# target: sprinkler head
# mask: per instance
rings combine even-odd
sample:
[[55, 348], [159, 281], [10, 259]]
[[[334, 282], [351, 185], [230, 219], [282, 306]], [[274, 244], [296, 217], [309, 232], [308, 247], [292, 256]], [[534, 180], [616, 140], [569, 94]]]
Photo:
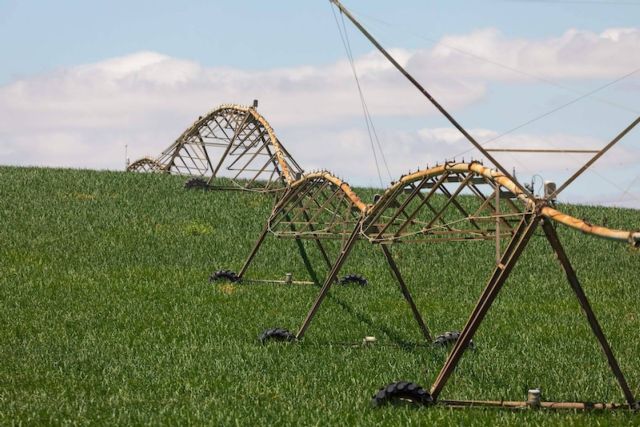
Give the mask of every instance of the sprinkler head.
[[375, 343], [376, 341], [376, 337], [374, 336], [366, 336], [363, 338], [362, 345], [365, 346], [369, 346]]
[[528, 390], [527, 402], [530, 407], [532, 408], [536, 408], [540, 407], [541, 397], [541, 390], [538, 388], [534, 388], [536, 389], [532, 389]]

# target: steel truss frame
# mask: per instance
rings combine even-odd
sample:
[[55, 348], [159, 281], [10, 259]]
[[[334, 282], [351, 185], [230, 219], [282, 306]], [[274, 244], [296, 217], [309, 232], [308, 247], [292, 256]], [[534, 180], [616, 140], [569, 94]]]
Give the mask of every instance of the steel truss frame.
[[[249, 190], [261, 192], [281, 191], [303, 173], [302, 169], [280, 142], [269, 123], [257, 112], [256, 108], [236, 105], [222, 105], [196, 120], [173, 144], [163, 151], [157, 159], [144, 158], [132, 163], [126, 170], [146, 173], [150, 170], [148, 165], [153, 165], [153, 170], [167, 173], [199, 177], [208, 177], [206, 188], [224, 190]], [[229, 184], [219, 184], [215, 178], [228, 178]]]
[[[338, 258], [332, 263], [327, 258], [326, 251], [322, 251], [329, 272], [313, 305], [296, 336], [302, 338], [330, 288], [335, 283], [340, 270], [358, 239], [365, 239], [373, 243], [381, 243], [383, 254], [422, 334], [428, 342], [432, 342], [432, 335], [416, 305], [388, 246], [393, 243], [411, 237], [408, 242], [424, 241], [475, 240], [499, 239], [505, 235], [500, 231], [500, 223], [504, 223], [505, 229], [513, 228], [511, 216], [521, 216], [522, 208], [513, 192], [491, 181], [496, 174], [478, 163], [447, 163], [403, 178], [383, 194], [374, 205], [364, 205], [347, 184], [325, 172], [306, 175], [294, 184], [276, 205], [261, 235], [240, 272], [239, 276], [243, 277], [269, 231], [278, 236], [300, 239], [309, 237], [319, 243], [322, 238], [342, 239], [342, 244]], [[496, 212], [500, 212], [500, 195], [504, 195], [502, 201], [512, 211], [505, 215], [496, 216]], [[399, 230], [391, 237], [384, 233], [393, 228]], [[452, 192], [446, 187], [452, 184], [457, 186]], [[483, 186], [491, 188], [491, 194], [487, 194]], [[470, 227], [461, 227], [462, 222], [467, 223]], [[466, 210], [473, 206], [472, 215]], [[411, 207], [412, 213], [406, 212]]]
[[[505, 188], [498, 182], [502, 176], [476, 162], [468, 163], [447, 163], [403, 177], [380, 197], [376, 203], [367, 207], [358, 223], [342, 246], [340, 253], [329, 272], [316, 299], [296, 334], [296, 338], [301, 339], [304, 335], [334, 282], [342, 266], [350, 254], [358, 238], [363, 238], [374, 244], [380, 244], [384, 256], [422, 334], [428, 342], [432, 342], [432, 336], [420, 313], [393, 257], [389, 246], [399, 241], [418, 242], [466, 241], [495, 239], [497, 249], [501, 238], [505, 236], [500, 230], [500, 222], [513, 231], [513, 226], [507, 218], [514, 216], [521, 218], [525, 213], [526, 205], [521, 202], [513, 191], [518, 191], [516, 187], [504, 180]], [[509, 206], [511, 212], [508, 216], [498, 215], [501, 205]], [[492, 194], [486, 195], [483, 185], [492, 189]], [[455, 188], [452, 192], [446, 187], [454, 183]], [[501, 204], [499, 198], [501, 194], [506, 196]], [[468, 190], [469, 194], [465, 195], [462, 190]], [[497, 199], [496, 205], [490, 202]], [[489, 218], [493, 221], [480, 221]], [[439, 199], [434, 195], [441, 193]], [[471, 205], [474, 209], [469, 214]]]
[[[130, 165], [128, 170], [174, 173], [208, 178], [206, 188], [226, 190], [247, 190], [265, 193], [276, 192], [277, 201], [258, 239], [237, 276], [243, 279], [268, 234], [296, 240], [305, 265], [313, 273], [302, 239], [314, 240], [328, 269], [319, 291], [295, 336], [302, 339], [358, 240], [378, 244], [424, 338], [431, 343], [432, 336], [392, 255], [391, 246], [396, 243], [422, 243], [484, 241], [495, 241], [496, 266], [430, 391], [432, 402], [461, 407], [474, 406], [527, 407], [531, 402], [465, 401], [441, 400], [440, 394], [538, 226], [542, 225], [544, 234], [557, 256], [591, 328], [601, 347], [625, 397], [626, 404], [593, 404], [574, 402], [541, 402], [540, 407], [583, 409], [639, 408], [636, 401], [573, 269], [551, 221], [557, 222], [592, 235], [628, 242], [640, 248], [640, 233], [597, 227], [555, 210], [550, 202], [640, 122], [639, 117], [600, 151], [591, 151], [596, 155], [546, 199], [538, 199], [519, 183], [491, 155], [489, 150], [483, 148], [355, 19], [337, 0], [331, 0], [381, 52], [450, 122], [496, 169], [490, 169], [478, 162], [464, 163], [448, 162], [401, 177], [372, 204], [363, 203], [348, 184], [328, 172], [305, 173], [281, 144], [268, 122], [252, 107], [224, 105], [201, 117], [156, 159], [143, 158]], [[333, 261], [322, 242], [325, 238], [341, 240], [340, 252]], [[216, 178], [227, 177], [232, 185], [220, 185]], [[508, 243], [503, 249], [500, 242], [507, 239]]]
[[[296, 239], [311, 238], [319, 245], [329, 271], [312, 305], [295, 335], [296, 339], [302, 339], [334, 283], [340, 270], [359, 239], [365, 239], [374, 244], [378, 244], [424, 338], [431, 343], [432, 336], [392, 256], [390, 246], [409, 237], [408, 242], [474, 241], [496, 239], [498, 262], [487, 284], [431, 389], [432, 402], [458, 407], [475, 406], [493, 406], [513, 408], [530, 406], [530, 402], [440, 400], [439, 396], [488, 311], [529, 242], [539, 224], [556, 255], [617, 380], [625, 396], [626, 404], [613, 404], [570, 402], [541, 402], [541, 408], [598, 409], [638, 408], [637, 403], [574, 271], [552, 224], [552, 220], [591, 234], [638, 244], [640, 233], [594, 227], [578, 219], [561, 214], [549, 206], [546, 200], [529, 199], [509, 178], [476, 162], [468, 163], [447, 163], [403, 177], [373, 204], [364, 207], [348, 186], [325, 172], [306, 176], [292, 186], [276, 205], [261, 235], [240, 272], [243, 277], [268, 233]], [[324, 238], [338, 238], [343, 241], [338, 256], [332, 263], [322, 246], [320, 234], [325, 233]], [[316, 221], [322, 211], [331, 214], [328, 225]], [[510, 237], [504, 252], [499, 250], [499, 238]], [[354, 211], [360, 211], [360, 219], [354, 223]], [[435, 207], [436, 193], [440, 193], [439, 205]], [[454, 186], [453, 192], [446, 187], [450, 185]]]
[[[237, 276], [241, 279], [245, 279], [246, 273], [268, 234], [272, 234], [280, 238], [296, 239], [303, 260], [312, 275], [313, 268], [300, 240], [313, 240], [321, 254], [324, 262], [329, 270], [333, 265], [329, 253], [322, 241], [326, 239], [340, 239], [345, 240], [352, 229], [358, 225], [367, 207], [359, 198], [347, 183], [328, 172], [323, 171], [306, 174], [291, 184], [277, 201], [263, 229]], [[293, 281], [292, 283], [309, 283], [305, 282]]]
[[[315, 303], [296, 336], [297, 339], [301, 339], [320, 305], [326, 296], [331, 286], [336, 283], [339, 272], [358, 239], [362, 237], [361, 233], [363, 221], [370, 206], [363, 203], [347, 184], [328, 172], [316, 172], [304, 176], [293, 184], [276, 204], [263, 230], [237, 276], [242, 280], [269, 232], [280, 238], [292, 238], [297, 240], [310, 239], [315, 241], [329, 270]], [[431, 343], [432, 337], [392, 256], [389, 248], [381, 246], [386, 260], [415, 319], [426, 341]], [[341, 239], [341, 249], [336, 260], [332, 262], [322, 242], [323, 239]]]
[[163, 165], [156, 160], [150, 157], [144, 157], [135, 161], [127, 166], [127, 171], [132, 171], [144, 173], [159, 173], [163, 172]]
[[[514, 408], [533, 406], [557, 409], [640, 409], [639, 403], [632, 392], [581, 285], [551, 221], [542, 211], [543, 204], [539, 204], [534, 213], [528, 215], [523, 219], [510, 242], [500, 262], [494, 270], [485, 288], [482, 292], [459, 337], [430, 389], [430, 394], [434, 403], [463, 407], [474, 406], [484, 406]], [[626, 404], [615, 404], [576, 402], [539, 402], [469, 401], [439, 400], [440, 395], [459, 362], [466, 348], [476, 332], [529, 242], [540, 223], [546, 238], [553, 250], [579, 303], [589, 325], [601, 348], [626, 400]]]
[[[440, 394], [485, 316], [540, 223], [547, 239], [561, 264], [591, 328], [601, 347], [625, 397], [626, 404], [593, 404], [570, 402], [532, 402], [541, 407], [581, 409], [613, 409], [620, 408], [639, 409], [639, 405], [630, 389], [581, 286], [551, 221], [555, 221], [592, 235], [631, 243], [635, 248], [640, 247], [640, 232], [616, 230], [595, 226], [557, 211], [550, 206], [551, 201], [617, 143], [640, 122], [639, 116], [601, 150], [594, 151], [595, 155], [546, 199], [538, 199], [512, 177], [504, 167], [480, 144], [475, 140], [453, 116], [410, 74], [384, 48], [353, 16], [338, 0], [330, 0], [403, 76], [500, 172], [489, 173], [479, 172], [495, 183], [496, 204], [494, 209], [497, 265], [450, 354], [430, 390], [431, 401], [454, 406], [478, 406], [527, 407], [531, 402], [459, 401], [439, 400]], [[407, 208], [426, 185], [439, 186], [449, 179], [450, 172], [446, 170], [436, 174], [439, 178], [434, 185], [433, 174], [421, 173], [423, 179], [416, 185], [402, 188], [404, 192], [409, 191], [410, 195], [400, 202], [392, 197], [401, 193], [397, 187], [394, 193], [393, 187], [384, 194], [388, 195], [386, 205], [383, 196], [369, 214], [369, 219], [363, 219], [363, 231], [373, 243], [389, 244], [402, 239], [408, 229], [415, 228], [417, 212], [425, 205], [435, 216], [426, 224], [420, 224], [417, 228], [417, 234], [428, 233], [441, 218], [441, 212], [429, 206], [432, 190], [418, 202], [418, 207], [407, 215]], [[515, 228], [505, 225], [512, 234], [510, 242], [502, 253], [500, 249], [500, 204], [498, 198], [501, 193], [499, 186], [503, 186], [525, 205], [519, 225]], [[453, 204], [466, 219], [466, 225], [476, 226], [475, 214], [469, 215], [454, 202], [458, 194], [474, 178], [464, 174], [459, 174], [456, 178], [461, 184], [449, 198], [444, 206]], [[331, 285], [331, 274], [327, 279], [298, 334], [302, 336]], [[469, 233], [468, 228], [464, 230], [446, 228], [446, 235], [455, 237]], [[376, 224], [390, 205], [392, 214], [386, 223]], [[347, 256], [351, 246], [345, 246], [340, 256]], [[482, 199], [491, 199], [479, 194], [475, 195]], [[339, 258], [335, 265], [340, 265], [344, 261]], [[481, 232], [475, 236], [486, 237]]]

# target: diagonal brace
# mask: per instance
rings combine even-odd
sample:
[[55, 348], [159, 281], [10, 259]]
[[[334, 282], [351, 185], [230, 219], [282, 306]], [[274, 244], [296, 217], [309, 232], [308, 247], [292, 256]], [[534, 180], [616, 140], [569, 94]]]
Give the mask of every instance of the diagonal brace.
[[406, 285], [388, 247], [383, 244], [381, 248], [394, 276], [398, 282], [403, 295], [410, 307], [413, 315], [420, 328], [421, 331], [426, 341], [430, 343], [433, 340], [429, 330], [424, 321]]
[[579, 302], [581, 307], [585, 314], [592, 331], [596, 337], [607, 359], [609, 365], [618, 382], [628, 404], [632, 408], [637, 404], [632, 393], [608, 342], [573, 268], [554, 228], [548, 219], [544, 219], [542, 226], [546, 236], [566, 274], [567, 279]]

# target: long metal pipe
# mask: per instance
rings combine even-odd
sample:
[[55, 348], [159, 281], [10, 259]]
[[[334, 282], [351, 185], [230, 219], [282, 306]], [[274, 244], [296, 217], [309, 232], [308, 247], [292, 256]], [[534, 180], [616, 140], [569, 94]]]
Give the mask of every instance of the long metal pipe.
[[[530, 402], [525, 401], [509, 401], [499, 400], [495, 401], [471, 400], [439, 400], [437, 404], [445, 405], [454, 408], [483, 407], [520, 409], [531, 408]], [[630, 410], [629, 404], [611, 403], [572, 402], [561, 402], [543, 401], [539, 403], [540, 408], [549, 409], [590, 410], [615, 410], [613, 409]]]
[[327, 171], [323, 171], [319, 172], [314, 172], [303, 175], [301, 178], [291, 183], [291, 187], [292, 189], [310, 180], [317, 179], [322, 179], [331, 182], [341, 189], [342, 191], [353, 204], [363, 213], [367, 211], [368, 207], [359, 197], [348, 184]]
[[[393, 197], [399, 190], [405, 186], [428, 177], [440, 176], [446, 173], [465, 172], [472, 172], [483, 177], [505, 189], [511, 192], [531, 209], [535, 207], [537, 200], [522, 193], [516, 183], [498, 171], [485, 166], [478, 162], [461, 163], [447, 163], [415, 172], [404, 176], [382, 194], [377, 203], [366, 205], [357, 195], [349, 185], [327, 171], [317, 172], [306, 174], [290, 185], [291, 190], [313, 179], [322, 179], [330, 182], [339, 187], [353, 204], [367, 217], [374, 218], [387, 203], [388, 199]], [[542, 216], [571, 228], [593, 236], [632, 244], [633, 246], [640, 247], [640, 231], [633, 231], [614, 229], [590, 224], [583, 220], [563, 213], [549, 206], [543, 206], [540, 212]]]
[[550, 207], [544, 207], [541, 212], [542, 215], [554, 221], [587, 234], [607, 239], [631, 243], [632, 245], [637, 246], [640, 244], [640, 231], [635, 232], [631, 231], [619, 230], [590, 224], [582, 220], [558, 211]]
[[[185, 142], [189, 137], [194, 135], [199, 130], [201, 126], [222, 111], [231, 109], [240, 112], [246, 113], [252, 116], [266, 131], [273, 149], [282, 174], [287, 184], [289, 184], [295, 180], [295, 178], [289, 168], [283, 148], [276, 136], [275, 132], [271, 126], [267, 121], [255, 108], [251, 107], [233, 104], [224, 104], [211, 111], [197, 120], [178, 137], [172, 147], [176, 147]], [[179, 150], [174, 149], [174, 157]]]

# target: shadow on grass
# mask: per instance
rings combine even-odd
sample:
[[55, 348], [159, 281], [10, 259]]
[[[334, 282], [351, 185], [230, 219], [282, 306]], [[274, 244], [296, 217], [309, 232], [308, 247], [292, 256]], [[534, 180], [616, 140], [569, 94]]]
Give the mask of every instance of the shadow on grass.
[[[386, 325], [374, 322], [371, 317], [361, 310], [358, 310], [351, 305], [331, 293], [327, 293], [326, 297], [335, 303], [350, 316], [360, 322], [368, 326], [373, 330], [388, 337], [392, 342], [392, 347], [401, 349], [408, 352], [412, 352], [418, 349], [433, 348], [431, 343], [425, 342], [420, 343], [408, 341], [401, 336], [398, 332]], [[320, 288], [321, 284], [320, 280], [310, 260], [303, 242], [300, 240], [295, 240], [297, 245], [298, 251], [311, 280], [316, 288]], [[304, 344], [308, 346], [345, 346], [352, 347], [361, 345], [357, 342], [349, 342], [327, 341], [325, 342], [317, 342]], [[257, 282], [251, 286], [269, 286], [269, 283]], [[376, 346], [385, 346], [385, 344], [377, 343]]]
[[[333, 295], [328, 292], [327, 297], [336, 303], [348, 314], [359, 321], [389, 337], [396, 346], [406, 351], [413, 351], [419, 348], [430, 346], [430, 343], [416, 343], [407, 341], [395, 331], [384, 325], [374, 323], [373, 319], [365, 313], [356, 309], [344, 301]], [[319, 287], [320, 283], [317, 275], [312, 265], [302, 241], [296, 240], [300, 255], [312, 281]], [[344, 345], [353, 346], [354, 343], [325, 342], [327, 343], [316, 343], [319, 345]]]

